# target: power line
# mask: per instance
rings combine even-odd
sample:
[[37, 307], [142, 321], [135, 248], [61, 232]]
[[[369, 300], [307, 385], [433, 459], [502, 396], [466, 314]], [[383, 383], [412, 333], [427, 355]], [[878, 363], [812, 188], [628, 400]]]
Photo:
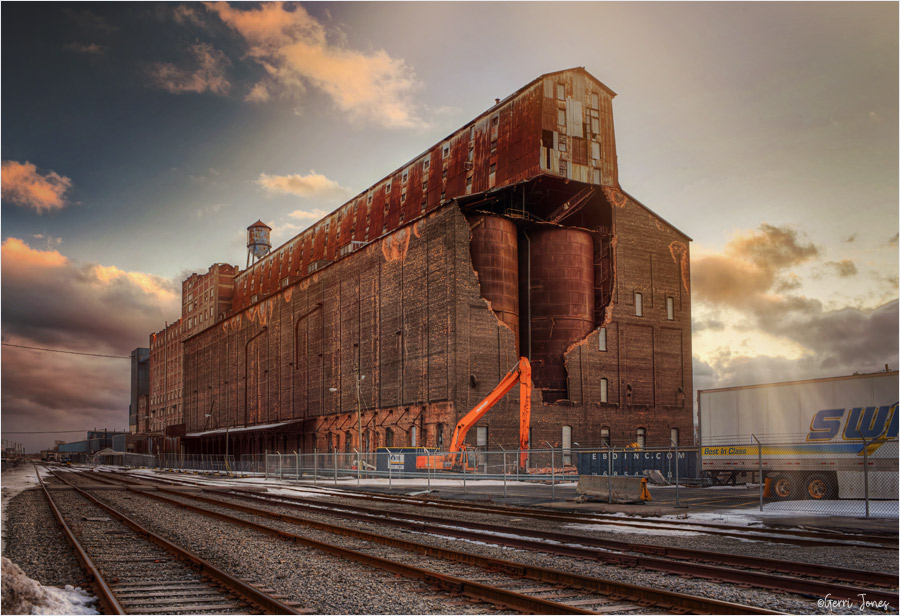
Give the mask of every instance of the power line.
[[81, 428], [81, 430], [71, 430], [49, 431], [2, 431], [3, 434], [51, 434], [74, 433], [85, 433], [89, 431]]
[[3, 342], [2, 345], [7, 346], [32, 350], [78, 355], [86, 356], [110, 358], [131, 359], [131, 356], [121, 356], [97, 354], [62, 350], [28, 346]]

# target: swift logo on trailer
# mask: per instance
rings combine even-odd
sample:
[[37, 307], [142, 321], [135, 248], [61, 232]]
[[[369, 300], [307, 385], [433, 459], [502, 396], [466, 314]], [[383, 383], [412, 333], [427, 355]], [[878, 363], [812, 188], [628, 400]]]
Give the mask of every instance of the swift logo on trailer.
[[824, 409], [819, 411], [813, 416], [810, 426], [810, 430], [806, 438], [807, 442], [816, 442], [831, 441], [841, 434], [841, 440], [847, 442], [882, 441], [898, 437], [898, 415], [896, 411], [898, 403], [892, 405], [865, 407], [856, 407], [848, 409]]

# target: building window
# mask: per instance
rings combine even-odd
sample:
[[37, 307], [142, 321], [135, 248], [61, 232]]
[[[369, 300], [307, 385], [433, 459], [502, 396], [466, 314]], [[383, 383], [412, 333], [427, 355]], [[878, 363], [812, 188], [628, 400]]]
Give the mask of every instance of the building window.
[[412, 426], [409, 433], [410, 435], [410, 447], [416, 447], [417, 443], [417, 426]]
[[636, 433], [636, 442], [639, 448], [645, 448], [646, 444], [646, 428], [638, 427]]
[[476, 426], [476, 447], [484, 449], [487, 448], [488, 442], [488, 428], [485, 426]]
[[599, 109], [599, 98], [597, 93], [592, 93], [591, 96], [591, 107], [595, 109]]
[[608, 403], [608, 380], [605, 378], [600, 378], [600, 399], [601, 403]]
[[430, 165], [430, 159], [426, 159], [423, 163], [423, 169], [425, 170], [429, 169]]
[[609, 427], [602, 427], [600, 433], [600, 445], [606, 447], [610, 446], [610, 431]]
[[565, 84], [561, 83], [557, 83], [557, 99], [560, 100], [565, 100], [566, 91], [565, 90]]
[[385, 431], [385, 447], [393, 447], [394, 443], [393, 434], [393, 430], [388, 427]]
[[472, 190], [472, 178], [470, 175], [466, 180], [466, 194], [471, 194]]
[[670, 438], [671, 444], [676, 446], [679, 445], [679, 428], [671, 428], [670, 433]]
[[670, 320], [674, 320], [674, 297], [667, 297], [666, 299], [667, 319]]
[[599, 330], [598, 339], [598, 349], [601, 351], [607, 351], [607, 328], [602, 326]]
[[442, 158], [447, 158], [449, 154], [450, 149], [450, 145], [449, 144], [445, 144], [442, 149]]
[[564, 126], [566, 123], [565, 109], [561, 109], [559, 110], [558, 111], [558, 125]]
[[564, 425], [562, 428], [562, 439], [563, 461], [563, 465], [570, 465], [572, 461], [571, 449], [572, 445], [572, 427], [568, 425]]
[[443, 448], [443, 427], [444, 427], [442, 423], [438, 423], [435, 428], [436, 434], [435, 442], [436, 446], [439, 450]]
[[641, 317], [643, 316], [642, 293], [635, 292], [634, 296], [635, 314], [636, 316]]

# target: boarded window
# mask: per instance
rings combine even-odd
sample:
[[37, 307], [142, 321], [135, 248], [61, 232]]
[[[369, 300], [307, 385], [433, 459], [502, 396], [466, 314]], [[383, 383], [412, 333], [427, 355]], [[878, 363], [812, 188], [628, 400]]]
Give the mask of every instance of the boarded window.
[[640, 448], [644, 448], [646, 445], [646, 428], [642, 427], [638, 427], [636, 433], [636, 440], [637, 444]]
[[572, 463], [571, 446], [572, 448], [572, 427], [565, 424], [562, 428], [562, 440], [563, 460], [563, 464], [568, 465]]
[[560, 100], [565, 100], [566, 95], [565, 84], [561, 83], [557, 83], [557, 99]]
[[636, 292], [634, 295], [635, 315], [640, 317], [643, 316], [642, 293]]
[[611, 441], [610, 440], [610, 429], [607, 427], [602, 427], [600, 433], [601, 446], [606, 446], [606, 447], [610, 446]]
[[600, 399], [601, 403], [608, 403], [608, 380], [605, 378], [600, 378]]
[[591, 142], [591, 158], [596, 161], [600, 159], [601, 156], [600, 151], [600, 142]]
[[410, 447], [417, 447], [417, 426], [412, 426], [410, 429]]
[[599, 97], [597, 93], [592, 93], [591, 96], [591, 107], [595, 109], [599, 109]]
[[388, 427], [385, 431], [385, 447], [392, 447], [394, 444], [393, 434], [393, 430]]
[[670, 440], [672, 445], [679, 445], [679, 428], [671, 428], [670, 433]]
[[600, 327], [598, 338], [599, 342], [598, 347], [600, 351], [607, 351], [607, 331], [606, 327]]
[[564, 109], [559, 109], [558, 112], [558, 125], [565, 125], [566, 123], [566, 114]]

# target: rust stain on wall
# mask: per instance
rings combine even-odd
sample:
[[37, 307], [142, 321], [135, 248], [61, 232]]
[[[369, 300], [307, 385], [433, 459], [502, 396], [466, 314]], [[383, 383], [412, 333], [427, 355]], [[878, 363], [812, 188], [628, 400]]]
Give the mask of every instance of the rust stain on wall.
[[613, 187], [603, 186], [602, 189], [610, 204], [618, 208], [624, 208], [627, 203], [627, 196], [618, 189]]
[[382, 243], [382, 253], [387, 263], [405, 260], [408, 251], [411, 234], [408, 229], [400, 229], [395, 233], [385, 238]]
[[283, 294], [283, 298], [286, 303], [290, 303], [293, 293], [293, 287], [288, 287]]
[[672, 257], [676, 264], [680, 265], [681, 275], [682, 281], [686, 292], [690, 293], [689, 271], [688, 248], [683, 242], [677, 241], [670, 242], [669, 249]]

